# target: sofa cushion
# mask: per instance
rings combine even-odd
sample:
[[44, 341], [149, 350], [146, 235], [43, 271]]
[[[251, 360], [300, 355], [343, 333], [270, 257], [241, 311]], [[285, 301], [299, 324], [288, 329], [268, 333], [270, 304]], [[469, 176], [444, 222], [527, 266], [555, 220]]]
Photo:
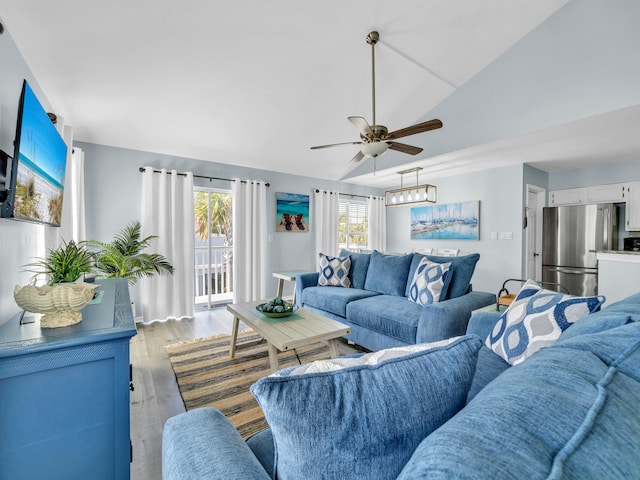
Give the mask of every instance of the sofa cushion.
[[599, 309], [605, 299], [601, 296], [587, 297], [578, 297], [544, 289], [534, 280], [528, 280], [523, 286], [508, 309], [503, 313], [486, 340], [486, 345], [510, 364], [514, 365], [520, 363], [537, 351], [554, 343], [559, 338], [560, 334], [576, 321]]
[[409, 292], [409, 300], [422, 306], [438, 303], [441, 299], [444, 299], [444, 295], [441, 296], [442, 292], [446, 292], [446, 288], [448, 280], [448, 273], [451, 263], [441, 263], [430, 262], [427, 258], [423, 258], [420, 262], [413, 277], [411, 277]]
[[467, 402], [469, 402], [483, 389], [492, 381], [500, 375], [504, 371], [511, 367], [507, 362], [497, 355], [490, 349], [484, 345], [478, 353], [478, 357], [475, 374], [467, 397]]
[[271, 479], [275, 478], [275, 470], [274, 459], [275, 455], [272, 432], [269, 427], [253, 435], [246, 440], [246, 443]]
[[445, 422], [463, 406], [475, 366], [476, 354], [482, 343], [477, 337], [462, 337], [445, 346], [422, 347], [412, 353], [370, 364], [362, 363], [327, 372], [294, 374], [287, 370], [261, 379], [251, 387], [272, 430], [276, 453], [276, 474], [279, 479], [319, 479], [332, 478], [344, 480], [369, 478], [394, 480], [422, 439]]
[[319, 287], [307, 287], [302, 292], [301, 304], [305, 306], [309, 306], [335, 314], [342, 317], [346, 317], [346, 309], [348, 304], [353, 301], [379, 295], [378, 293], [354, 288], [330, 287]]
[[578, 336], [601, 332], [624, 325], [632, 321], [630, 315], [618, 313], [610, 313], [606, 310], [602, 310], [584, 318], [573, 324], [561, 334], [558, 343], [563, 342]]
[[[446, 287], [444, 296], [440, 299], [445, 299], [456, 298], [465, 294], [469, 291], [470, 283], [477, 263], [480, 257], [478, 253], [455, 257], [445, 257], [441, 256], [425, 255], [414, 253], [409, 272], [408, 278], [412, 278], [415, 273], [422, 258], [426, 257], [429, 261], [437, 263], [452, 263], [449, 272], [450, 278]], [[409, 296], [409, 289], [410, 285], [408, 285], [404, 296]]]
[[325, 286], [344, 287], [348, 288], [351, 287], [351, 282], [348, 275], [351, 267], [351, 259], [348, 257], [331, 257], [321, 253], [319, 256], [319, 269], [318, 286]]
[[[236, 479], [269, 480], [271, 476], [265, 470], [244, 441], [238, 431], [220, 411], [213, 408], [208, 407], [194, 409], [169, 418], [164, 425], [162, 436], [162, 480]], [[88, 471], [85, 475], [66, 475], [57, 469], [51, 476], [29, 475], [30, 478], [128, 478], [129, 470], [118, 474], [96, 471], [96, 477]], [[4, 479], [27, 478], [23, 475], [6, 474], [9, 470], [3, 465], [0, 476]], [[97, 423], [94, 428], [107, 428]], [[6, 454], [3, 447], [3, 460]], [[56, 441], [64, 442], [62, 438]]]
[[407, 343], [416, 343], [417, 327], [423, 307], [404, 298], [390, 295], [379, 295], [350, 302], [346, 308], [347, 320], [352, 323], [380, 333]]
[[398, 478], [402, 480], [424, 478], [489, 478], [493, 479], [538, 478], [559, 479], [640, 478], [640, 417], [636, 411], [640, 400], [640, 324], [632, 323], [596, 334], [584, 335], [540, 351], [522, 364], [508, 369], [483, 390], [457, 415], [422, 442]]
[[344, 257], [349, 256], [351, 259], [351, 268], [349, 273], [349, 277], [353, 288], [364, 289], [367, 273], [371, 258], [371, 254], [359, 253], [353, 253], [343, 248], [340, 252], [340, 257]]
[[405, 290], [407, 286], [407, 280], [412, 259], [412, 255], [386, 255], [374, 250], [372, 253], [365, 283], [365, 289], [384, 294], [399, 296], [405, 296]]

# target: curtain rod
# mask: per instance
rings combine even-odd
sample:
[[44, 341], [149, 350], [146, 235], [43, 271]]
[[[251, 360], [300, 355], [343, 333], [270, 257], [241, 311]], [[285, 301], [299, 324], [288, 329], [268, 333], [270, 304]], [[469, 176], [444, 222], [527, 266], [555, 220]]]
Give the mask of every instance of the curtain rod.
[[[196, 178], [208, 179], [210, 181], [214, 180], [233, 181], [233, 179], [224, 178], [218, 177], [206, 176], [193, 174], [193, 177]], [[144, 168], [146, 167], [139, 167], [139, 171], [140, 173], [144, 173], [146, 169]], [[177, 175], [184, 176], [186, 176], [186, 173], [184, 173], [178, 172]], [[154, 168], [154, 173], [163, 173], [159, 170], [155, 170]], [[265, 185], [266, 187], [270, 187], [270, 183], [266, 182]], [[241, 180], [241, 183], [247, 183], [246, 180]], [[165, 172], [168, 174], [171, 172]]]
[[[372, 195], [366, 196], [368, 195], [351, 194], [336, 192], [338, 195], [352, 196], [350, 197], [368, 198], [372, 197], [376, 198], [376, 196]], [[330, 192], [324, 191], [324, 193], [334, 194], [333, 193], [335, 192]], [[319, 193], [320, 192], [319, 188], [314, 191], [317, 193]]]

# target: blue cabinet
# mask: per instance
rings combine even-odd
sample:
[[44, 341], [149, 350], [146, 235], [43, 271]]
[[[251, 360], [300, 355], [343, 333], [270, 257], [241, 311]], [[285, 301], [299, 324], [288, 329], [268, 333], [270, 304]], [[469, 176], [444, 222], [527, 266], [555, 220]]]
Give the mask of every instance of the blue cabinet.
[[130, 479], [130, 375], [129, 340], [136, 332], [126, 279], [99, 280], [98, 298], [82, 310], [83, 320], [77, 325], [52, 329], [41, 329], [38, 321], [21, 325], [19, 315], [6, 319], [0, 319], [0, 424], [0, 480], [19, 479]]

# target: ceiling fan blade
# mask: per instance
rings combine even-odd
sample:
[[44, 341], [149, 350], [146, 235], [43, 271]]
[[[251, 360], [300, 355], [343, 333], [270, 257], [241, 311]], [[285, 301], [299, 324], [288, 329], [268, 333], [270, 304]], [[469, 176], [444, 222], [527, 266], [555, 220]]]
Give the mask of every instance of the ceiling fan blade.
[[320, 149], [333, 147], [338, 146], [347, 145], [358, 144], [362, 144], [362, 142], [342, 142], [344, 143], [329, 144], [327, 145], [313, 146], [309, 148], [314, 149]]
[[372, 139], [374, 135], [373, 131], [367, 121], [363, 117], [355, 116], [351, 116], [347, 119], [360, 131], [361, 135], [367, 138]]
[[390, 141], [386, 141], [390, 149], [395, 150], [407, 154], [416, 155], [422, 152], [423, 150], [422, 148], [409, 145], [401, 143]]
[[350, 163], [357, 163], [361, 161], [364, 157], [364, 154], [360, 151], [358, 151], [356, 155], [350, 160]]
[[435, 119], [428, 121], [391, 132], [386, 135], [384, 139], [394, 139], [416, 134], [432, 130], [441, 128], [443, 126], [442, 122], [438, 119]]

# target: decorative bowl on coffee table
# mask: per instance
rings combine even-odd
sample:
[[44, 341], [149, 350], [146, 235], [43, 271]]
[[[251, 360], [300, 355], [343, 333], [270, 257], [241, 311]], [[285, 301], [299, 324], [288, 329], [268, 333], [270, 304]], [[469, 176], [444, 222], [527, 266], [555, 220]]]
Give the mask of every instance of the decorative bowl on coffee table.
[[275, 318], [279, 318], [286, 317], [294, 313], [298, 310], [298, 306], [288, 302], [278, 297], [256, 306], [256, 310], [268, 317]]

